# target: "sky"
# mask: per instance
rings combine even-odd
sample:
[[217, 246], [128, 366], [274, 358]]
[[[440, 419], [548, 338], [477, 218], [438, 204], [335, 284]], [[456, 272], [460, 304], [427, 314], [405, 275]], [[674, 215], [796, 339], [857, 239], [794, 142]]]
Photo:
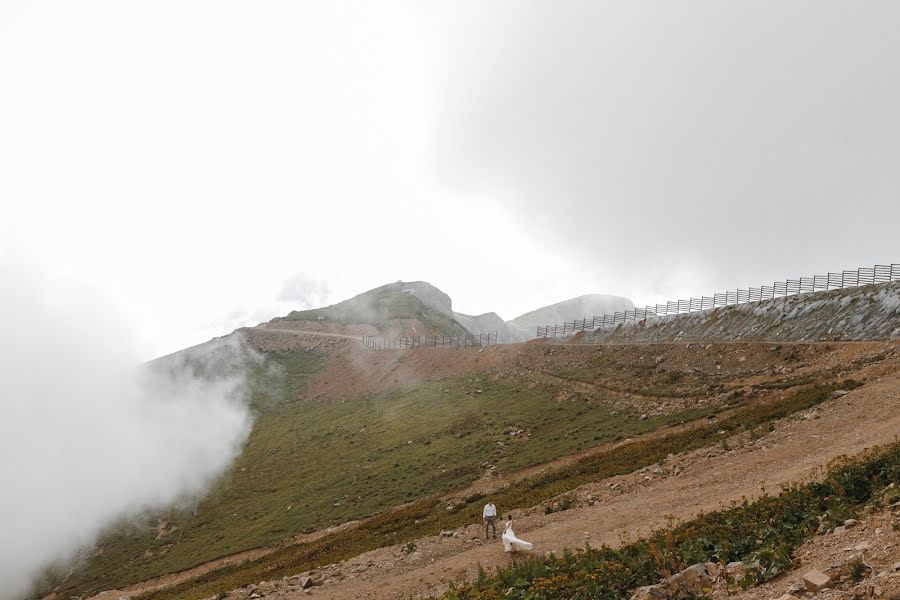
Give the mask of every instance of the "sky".
[[625, 295], [638, 305], [900, 259], [896, 230], [900, 209], [900, 38], [895, 34], [900, 8], [896, 2], [771, 1], [578, 1], [334, 2], [197, 0], [115, 1], [4, 0], [0, 10], [0, 263], [86, 290], [128, 333], [137, 355], [146, 360], [291, 311], [332, 303], [392, 280], [427, 280], [452, 295], [457, 312], [496, 312], [506, 318], [586, 292]]

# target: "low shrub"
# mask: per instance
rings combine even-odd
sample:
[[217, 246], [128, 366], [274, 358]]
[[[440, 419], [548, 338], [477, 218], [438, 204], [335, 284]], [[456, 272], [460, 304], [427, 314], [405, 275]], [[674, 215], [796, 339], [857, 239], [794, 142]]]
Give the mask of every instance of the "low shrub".
[[[766, 581], [792, 566], [791, 554], [801, 543], [813, 536], [819, 527], [821, 515], [855, 514], [865, 504], [876, 502], [890, 484], [900, 484], [900, 442], [853, 461], [846, 460], [832, 465], [823, 481], [786, 487], [779, 496], [764, 496], [753, 502], [746, 501], [723, 510], [701, 515], [688, 522], [617, 549], [607, 547], [566, 552], [561, 557], [533, 558], [480, 577], [475, 583], [456, 584], [444, 597], [448, 600], [486, 600], [500, 598], [538, 600], [558, 598], [620, 600], [629, 598], [634, 588], [654, 583], [687, 565], [709, 561], [724, 564], [735, 561], [744, 561], [746, 575], [739, 583], [744, 587]], [[866, 566], [851, 567], [850, 578], [862, 578]]]

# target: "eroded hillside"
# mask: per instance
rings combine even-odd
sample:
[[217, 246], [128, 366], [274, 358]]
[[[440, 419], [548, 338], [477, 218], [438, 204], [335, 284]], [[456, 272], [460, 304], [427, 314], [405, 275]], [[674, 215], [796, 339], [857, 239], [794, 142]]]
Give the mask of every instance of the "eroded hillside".
[[[257, 422], [242, 456], [206, 499], [151, 518], [143, 526], [110, 533], [85, 563], [62, 582], [60, 597], [128, 586], [170, 573], [198, 567], [206, 574], [165, 579], [157, 597], [196, 597], [338, 561], [375, 548], [414, 540], [471, 522], [483, 494], [505, 488], [504, 506], [526, 510], [613, 472], [629, 473], [659, 451], [648, 445], [615, 469], [595, 457], [630, 440], [667, 440], [685, 427], [692, 431], [671, 449], [720, 443], [719, 423], [735, 414], [727, 428], [756, 427], [785, 415], [769, 407], [803, 410], [841, 386], [854, 386], [896, 366], [898, 349], [891, 343], [847, 344], [739, 343], [607, 345], [525, 344], [463, 349], [421, 348], [411, 351], [370, 351], [353, 339], [260, 328], [242, 332], [284, 375], [257, 388]], [[355, 521], [356, 525], [330, 532], [326, 528]], [[368, 532], [360, 537], [349, 532], [359, 527]], [[632, 455], [617, 449], [614, 460]], [[158, 586], [146, 585], [134, 589], [148, 592]]]

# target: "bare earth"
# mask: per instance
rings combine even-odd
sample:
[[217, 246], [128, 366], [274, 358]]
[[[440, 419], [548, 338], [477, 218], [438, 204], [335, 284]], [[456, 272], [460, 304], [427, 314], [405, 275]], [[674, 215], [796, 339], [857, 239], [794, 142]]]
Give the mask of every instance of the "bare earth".
[[[847, 365], [864, 356], [888, 356], [861, 370], [852, 370], [852, 377], [868, 381], [866, 386], [778, 424], [772, 432], [755, 442], [737, 435], [727, 447], [717, 446], [674, 457], [636, 473], [586, 485], [576, 490], [577, 508], [544, 516], [542, 506], [514, 513], [517, 535], [534, 543], [536, 553], [604, 544], [617, 545], [624, 539], [636, 539], [665, 524], [668, 518], [682, 519], [766, 492], [777, 493], [780, 485], [810, 477], [840, 454], [851, 455], [894, 440], [900, 431], [900, 359], [894, 342], [797, 344], [802, 359], [794, 365], [792, 376], [813, 376]], [[776, 364], [774, 354], [753, 347], [760, 343], [713, 344], [643, 344], [611, 346], [533, 343], [454, 350], [422, 348], [407, 352], [368, 352], [351, 332], [311, 331], [297, 328], [245, 328], [254, 346], [271, 350], [301, 347], [327, 353], [326, 366], [310, 385], [309, 395], [327, 401], [364, 394], [409, 383], [455, 375], [489, 372], [527, 386], [558, 377], [552, 373], [554, 365], [586, 365], [609, 352], [624, 355], [632, 362], [663, 360], [674, 368], [695, 367], [711, 373], [740, 373], [742, 386], [768, 379], [761, 371]], [[299, 592], [291, 580], [260, 583], [259, 592], [286, 599], [309, 595], [327, 598], [405, 598], [439, 594], [460, 577], [473, 577], [480, 565], [486, 568], [504, 564], [506, 559], [499, 541], [484, 543], [478, 515], [473, 515], [473, 525], [447, 535], [416, 540], [417, 551], [410, 553], [396, 546], [378, 549], [334, 566], [316, 570], [325, 576], [326, 584]], [[227, 564], [252, 560], [288, 544], [311, 540], [329, 532], [319, 532], [213, 561], [194, 568], [98, 595], [97, 600], [133, 596], [188, 580]], [[568, 385], [588, 393], [602, 388], [617, 401], [667, 410], [666, 401], [677, 404], [683, 400], [616, 393], [603, 382], [588, 383], [569, 380]], [[571, 455], [550, 463], [476, 482], [456, 495], [486, 490], [574, 459]], [[229, 598], [245, 600], [251, 593], [244, 588], [227, 594]]]
[[[517, 535], [535, 544], [535, 553], [582, 547], [584, 543], [618, 545], [622, 539], [636, 539], [667, 523], [668, 518], [684, 519], [764, 492], [777, 493], [781, 485], [812, 477], [839, 455], [853, 455], [875, 446], [894, 441], [900, 433], [900, 375], [892, 373], [880, 380], [779, 424], [772, 433], [754, 442], [736, 437], [732, 451], [717, 447], [671, 458], [660, 465], [661, 475], [652, 469], [583, 486], [577, 494], [587, 504], [568, 511], [546, 515], [536, 508], [523, 514], [515, 513]], [[499, 542], [484, 543], [479, 539], [480, 528], [477, 524], [456, 532], [457, 537], [437, 537], [420, 540], [417, 553], [407, 555], [398, 547], [383, 548], [362, 555], [329, 570], [336, 575], [328, 584], [308, 591], [278, 591], [277, 581], [272, 594], [287, 599], [310, 595], [323, 598], [394, 598], [419, 597], [445, 591], [447, 582], [474, 575], [479, 565], [487, 568], [503, 564], [506, 559]], [[624, 484], [616, 490], [609, 488], [615, 481]], [[681, 472], [676, 476], [672, 474], [676, 465]]]

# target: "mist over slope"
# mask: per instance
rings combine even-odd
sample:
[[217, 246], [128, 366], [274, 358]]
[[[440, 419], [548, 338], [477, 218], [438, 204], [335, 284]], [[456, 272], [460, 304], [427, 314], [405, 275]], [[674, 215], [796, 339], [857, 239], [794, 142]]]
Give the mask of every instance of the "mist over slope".
[[305, 321], [315, 323], [332, 323], [340, 325], [371, 325], [375, 327], [374, 333], [385, 335], [413, 335], [413, 329], [417, 335], [464, 335], [468, 331], [453, 318], [452, 301], [448, 295], [426, 282], [406, 282], [398, 281], [369, 290], [344, 301], [326, 307], [292, 312], [284, 318], [274, 321]]
[[237, 455], [250, 429], [251, 418], [244, 401], [244, 369], [261, 358], [236, 335], [213, 342], [143, 368], [131, 351], [127, 324], [116, 321], [101, 299], [80, 288], [50, 282], [42, 275], [13, 269], [0, 263], [0, 310], [8, 317], [0, 344], [0, 409], [0, 488], [0, 598], [22, 598], [40, 573], [54, 564], [65, 564], [80, 550], [89, 548], [104, 528], [152, 508], [167, 506], [177, 500], [202, 495], [207, 486]]
[[461, 335], [465, 333], [497, 333], [500, 342], [519, 342], [534, 338], [536, 327], [597, 315], [633, 309], [634, 305], [629, 299], [618, 296], [595, 294], [584, 295], [533, 310], [510, 320], [505, 320], [495, 312], [471, 315], [453, 311], [452, 297], [432, 284], [422, 281], [407, 282], [397, 281], [373, 289], [336, 304], [321, 308], [301, 311], [293, 311], [286, 317], [274, 321], [302, 321], [320, 324], [358, 325], [363, 324], [375, 326], [367, 334], [392, 335]]
[[503, 321], [495, 312], [476, 316], [453, 313], [457, 320], [471, 330], [486, 331], [497, 331], [500, 342], [517, 342], [533, 339], [537, 327], [570, 321], [587, 317], [634, 309], [632, 301], [625, 297], [597, 294], [587, 294], [533, 310], [508, 321]]

